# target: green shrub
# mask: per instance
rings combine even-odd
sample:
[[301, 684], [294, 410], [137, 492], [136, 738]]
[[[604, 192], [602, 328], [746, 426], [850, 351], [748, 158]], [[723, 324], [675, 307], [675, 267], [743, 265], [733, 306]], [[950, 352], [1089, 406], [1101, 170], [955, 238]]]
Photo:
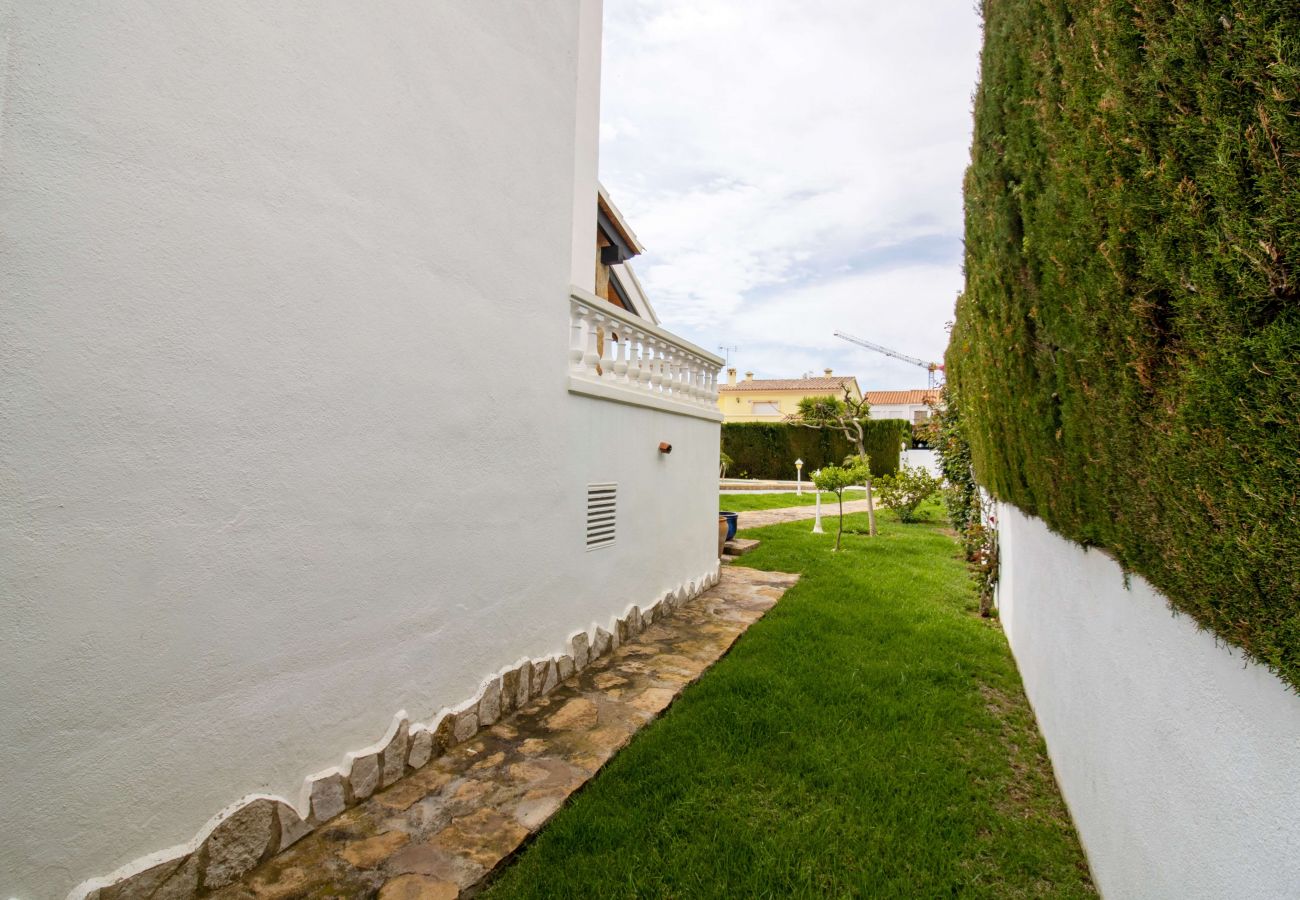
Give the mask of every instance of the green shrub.
[[[804, 428], [784, 423], [727, 423], [722, 426], [722, 450], [734, 461], [728, 470], [749, 478], [792, 480], [795, 476], [794, 460], [804, 459], [804, 473], [837, 463], [858, 451], [843, 435], [830, 431]], [[870, 420], [866, 425], [865, 442], [873, 478], [897, 472], [902, 440], [907, 423], [902, 420]]]
[[901, 522], [907, 523], [917, 521], [915, 513], [920, 504], [938, 492], [941, 486], [941, 480], [931, 475], [925, 468], [902, 465], [896, 475], [880, 477], [875, 483], [876, 495], [882, 504], [896, 513]]
[[839, 514], [837, 532], [834, 551], [840, 551], [843, 531], [843, 495], [847, 488], [863, 484], [868, 478], [867, 461], [856, 455], [850, 460], [846, 460], [846, 467], [830, 466], [820, 467], [811, 474], [816, 489], [833, 493], [837, 497]]
[[966, 279], [947, 356], [948, 379], [961, 393], [975, 471], [987, 489], [1084, 545], [1104, 546], [1126, 570], [1140, 573], [1194, 619], [1300, 686], [1300, 285], [1300, 22], [1294, 0], [1093, 0], [985, 0], [985, 36], [971, 165], [966, 178]]
[[943, 498], [950, 521], [962, 544], [966, 560], [978, 585], [980, 616], [990, 617], [993, 612], [996, 587], [999, 576], [999, 552], [996, 529], [987, 526], [983, 500], [972, 468], [970, 444], [966, 435], [961, 396], [950, 380], [943, 388], [931, 425], [932, 441], [942, 472]]

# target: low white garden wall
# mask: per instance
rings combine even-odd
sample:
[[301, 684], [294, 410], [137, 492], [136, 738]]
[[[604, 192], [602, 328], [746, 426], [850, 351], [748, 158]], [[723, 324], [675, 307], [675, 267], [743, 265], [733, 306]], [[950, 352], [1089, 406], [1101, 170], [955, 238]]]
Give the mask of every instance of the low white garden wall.
[[901, 452], [900, 461], [900, 466], [905, 466], [924, 469], [936, 477], [942, 476], [936, 451], [929, 449], [908, 449]]
[[1292, 898], [1300, 896], [1300, 699], [1275, 676], [1199, 630], [1190, 618], [1173, 614], [1164, 598], [1137, 576], [1126, 589], [1122, 569], [1103, 552], [1087, 550], [1049, 531], [1045, 523], [1002, 504], [998, 509], [1002, 570], [999, 598], [1001, 619], [1100, 890], [1107, 898]]

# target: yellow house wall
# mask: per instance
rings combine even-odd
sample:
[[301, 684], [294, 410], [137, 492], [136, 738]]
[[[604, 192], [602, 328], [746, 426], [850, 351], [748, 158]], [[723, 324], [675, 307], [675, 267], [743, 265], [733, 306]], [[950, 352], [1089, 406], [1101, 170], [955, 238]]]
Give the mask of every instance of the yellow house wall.
[[[719, 410], [723, 413], [725, 422], [778, 422], [798, 411], [800, 401], [806, 397], [827, 396], [827, 391], [810, 392], [806, 391], [750, 391], [728, 392], [724, 386], [720, 391], [718, 401]], [[757, 415], [753, 413], [754, 405], [762, 403], [777, 403], [780, 412], [776, 414], [765, 414]], [[860, 399], [859, 393], [853, 391], [854, 399]]]

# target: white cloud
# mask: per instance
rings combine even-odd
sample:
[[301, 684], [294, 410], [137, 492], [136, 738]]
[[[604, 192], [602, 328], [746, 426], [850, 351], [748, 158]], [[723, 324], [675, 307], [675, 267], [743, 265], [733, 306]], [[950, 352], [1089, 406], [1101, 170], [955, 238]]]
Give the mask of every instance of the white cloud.
[[960, 288], [961, 178], [966, 162], [980, 29], [972, 0], [929, 0], [922, 4], [824, 0], [796, 4], [777, 0], [606, 0], [601, 176], [649, 250], [636, 267], [667, 325], [703, 346], [741, 345], [736, 362], [765, 376], [787, 376], [829, 365], [861, 375], [873, 388], [922, 384], [925, 373], [851, 347], [830, 336], [838, 327], [925, 358], [941, 354], [954, 294]]

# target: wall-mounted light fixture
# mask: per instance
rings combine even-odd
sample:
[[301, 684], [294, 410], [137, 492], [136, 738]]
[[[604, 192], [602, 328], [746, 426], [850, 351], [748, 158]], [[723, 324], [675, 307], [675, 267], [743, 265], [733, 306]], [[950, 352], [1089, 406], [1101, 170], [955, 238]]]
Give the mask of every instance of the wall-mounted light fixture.
[[671, 444], [666, 442], [662, 442], [658, 445], [658, 449], [661, 454], [670, 454], [673, 448]]

